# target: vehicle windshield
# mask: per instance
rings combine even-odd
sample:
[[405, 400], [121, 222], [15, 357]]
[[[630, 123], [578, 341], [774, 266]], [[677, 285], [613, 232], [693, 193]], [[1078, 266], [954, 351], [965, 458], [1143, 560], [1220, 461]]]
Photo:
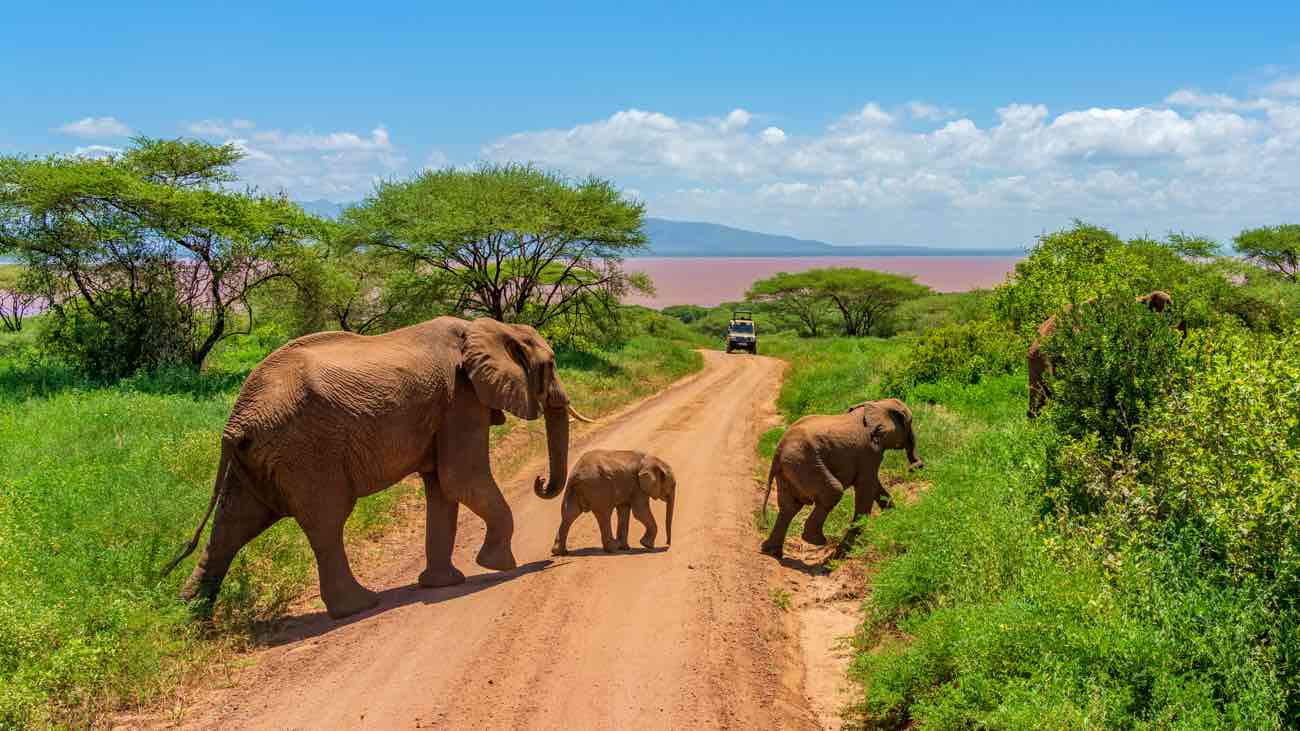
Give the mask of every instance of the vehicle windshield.
[[737, 333], [753, 333], [754, 331], [753, 323], [749, 322], [736, 322], [731, 325], [731, 331]]

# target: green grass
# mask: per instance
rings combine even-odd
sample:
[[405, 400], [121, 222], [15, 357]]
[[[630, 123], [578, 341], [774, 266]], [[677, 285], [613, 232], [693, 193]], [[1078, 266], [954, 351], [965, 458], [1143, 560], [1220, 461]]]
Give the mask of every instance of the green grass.
[[[111, 710], [152, 702], [177, 684], [196, 663], [207, 662], [225, 648], [252, 640], [261, 624], [275, 617], [315, 579], [314, 565], [305, 539], [292, 521], [283, 521], [242, 551], [228, 577], [211, 626], [195, 622], [174, 596], [196, 559], [191, 558], [162, 581], [156, 572], [187, 539], [208, 503], [218, 454], [219, 435], [244, 374], [281, 339], [271, 336], [234, 339], [214, 358], [210, 372], [201, 375], [178, 371], [128, 379], [112, 386], [94, 385], [62, 366], [36, 357], [26, 334], [0, 336], [0, 727], [89, 725]], [[700, 357], [684, 342], [640, 335], [613, 352], [560, 355], [560, 374], [577, 407], [597, 416], [703, 366]], [[353, 544], [383, 529], [395, 513], [394, 507], [417, 489], [402, 485], [361, 501], [348, 526]]]
[[[1297, 682], [1284, 671], [1291, 664], [1287, 626], [1260, 587], [1229, 588], [1218, 577], [1196, 573], [1175, 544], [1161, 551], [1116, 553], [1089, 540], [1090, 534], [1062, 529], [1047, 513], [1044, 488], [1048, 449], [1054, 437], [1048, 424], [1026, 421], [1024, 373], [986, 378], [977, 384], [929, 383], [912, 387], [905, 398], [914, 410], [919, 452], [928, 464], [921, 477], [929, 484], [918, 500], [869, 518], [851, 554], [872, 561], [871, 582], [849, 674], [861, 687], [859, 714], [871, 728], [991, 729], [1263, 729], [1287, 727], [1288, 696]], [[805, 413], [832, 413], [859, 399], [874, 397], [879, 372], [902, 359], [907, 341], [767, 339], [765, 350], [793, 363], [778, 402], [787, 422]], [[828, 521], [828, 536], [842, 534], [852, 506], [846, 497]], [[781, 430], [773, 430], [760, 439], [759, 452], [769, 456]], [[897, 474], [902, 462], [894, 455], [885, 471]]]
[[[787, 360], [791, 365], [777, 400], [778, 407], [787, 425], [806, 415], [839, 413], [857, 402], [881, 397], [879, 387], [882, 374], [901, 360], [907, 352], [909, 341], [902, 339], [801, 338], [792, 336], [777, 336], [764, 339], [764, 353]], [[976, 413], [985, 406], [973, 398], [949, 399], [952, 403], [930, 403], [921, 398], [909, 399], [908, 404], [913, 411], [918, 453], [930, 466], [982, 427]], [[903, 453], [892, 451], [887, 453], [881, 469], [882, 480], [887, 485], [900, 478], [927, 480], [930, 472], [908, 473]], [[825, 532], [834, 541], [848, 529], [852, 515], [852, 499], [846, 496], [828, 517]], [[764, 477], [776, 446], [784, 432], [783, 426], [766, 431], [757, 445]], [[1023, 390], [1023, 381], [1008, 377], [994, 381], [998, 390], [1009, 397]], [[768, 526], [776, 510], [772, 499], [762, 525]], [[792, 527], [790, 535], [798, 535], [805, 510]]]

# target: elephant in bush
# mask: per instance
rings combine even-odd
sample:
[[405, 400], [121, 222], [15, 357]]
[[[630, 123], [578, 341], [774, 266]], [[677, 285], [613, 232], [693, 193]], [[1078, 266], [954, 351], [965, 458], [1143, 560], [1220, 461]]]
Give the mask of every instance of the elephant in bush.
[[841, 415], [806, 415], [789, 427], [776, 447], [768, 475], [764, 503], [765, 509], [774, 480], [778, 487], [778, 516], [760, 551], [778, 558], [782, 557], [786, 533], [793, 517], [804, 505], [814, 505], [805, 525], [802, 538], [813, 545], [825, 545], [827, 541], [823, 531], [825, 521], [848, 487], [854, 487], [854, 519], [869, 513], [873, 502], [885, 509], [890, 503], [878, 474], [884, 451], [890, 449], [904, 449], [911, 468], [923, 468], [923, 461], [916, 455], [911, 410], [898, 398], [857, 403]]
[[[650, 497], [666, 501], [666, 541], [671, 544], [676, 482], [670, 466], [656, 457], [638, 451], [593, 450], [585, 453], [572, 469], [562, 505], [561, 521], [552, 551], [553, 555], [567, 555], [567, 536], [572, 523], [584, 512], [593, 512], [599, 525], [604, 551], [613, 553], [617, 550], [627, 550], [630, 514], [635, 516], [646, 530], [640, 542], [645, 548], [653, 548], [658, 530], [649, 503]], [[610, 517], [616, 507], [618, 511], [617, 538], [610, 531]]]
[[[1029, 401], [1027, 416], [1032, 419], [1036, 417], [1051, 396], [1050, 378], [1054, 373], [1054, 367], [1046, 351], [1046, 343], [1057, 330], [1059, 321], [1058, 315], [1054, 314], [1046, 319], [1040, 326], [1027, 354], [1028, 366]], [[1173, 302], [1171, 295], [1161, 290], [1156, 290], [1144, 295], [1137, 297], [1136, 301], [1145, 305], [1154, 312], [1163, 313]], [[1062, 314], [1067, 314], [1073, 310], [1073, 305], [1067, 304], [1062, 310]], [[1186, 324], [1181, 322], [1175, 327], [1186, 335]], [[1081, 306], [1085, 306], [1094, 302], [1095, 298], [1084, 302]]]
[[164, 570], [165, 574], [195, 548], [207, 520], [216, 510], [209, 542], [181, 595], [188, 600], [199, 599], [211, 606], [237, 551], [281, 518], [293, 517], [306, 534], [316, 559], [322, 598], [331, 617], [342, 617], [377, 605], [379, 595], [363, 587], [352, 574], [344, 548], [343, 527], [358, 499], [388, 487], [413, 473], [421, 474], [427, 498], [426, 567], [419, 577], [420, 585], [434, 587], [460, 583], [466, 578], [451, 562], [459, 505], [464, 504], [485, 521], [488, 530], [476, 562], [489, 569], [508, 570], [517, 566], [511, 550], [514, 517], [489, 468], [488, 426], [504, 422], [504, 410], [529, 420], [545, 415], [550, 467], [548, 481], [538, 476], [533, 489], [540, 498], [555, 498], [566, 484], [570, 414], [576, 415], [556, 374], [553, 350], [533, 328], [483, 319], [473, 321], [444, 317], [373, 337], [328, 331], [299, 338], [271, 353], [245, 380], [223, 432], [213, 498], [188, 548]]

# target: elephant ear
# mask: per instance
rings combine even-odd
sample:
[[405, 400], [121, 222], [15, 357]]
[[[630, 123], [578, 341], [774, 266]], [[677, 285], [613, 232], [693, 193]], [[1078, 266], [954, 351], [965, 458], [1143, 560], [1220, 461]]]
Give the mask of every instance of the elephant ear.
[[666, 498], [666, 475], [661, 468], [650, 459], [643, 459], [637, 473], [638, 487], [651, 498], [662, 499]]
[[465, 334], [463, 350], [463, 365], [479, 399], [492, 409], [505, 410], [523, 419], [536, 419], [540, 413], [541, 407], [535, 392], [539, 389], [546, 366], [545, 355], [528, 338], [530, 329], [525, 326], [507, 325], [488, 318], [480, 318], [469, 323]]

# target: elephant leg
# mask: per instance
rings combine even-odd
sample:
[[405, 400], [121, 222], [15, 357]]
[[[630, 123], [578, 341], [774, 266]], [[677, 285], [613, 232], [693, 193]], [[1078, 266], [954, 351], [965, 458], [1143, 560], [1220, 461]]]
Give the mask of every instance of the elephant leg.
[[823, 464], [818, 463], [804, 468], [799, 476], [802, 484], [806, 487], [813, 500], [814, 507], [805, 524], [802, 537], [808, 543], [819, 546], [825, 545], [828, 541], [823, 532], [825, 521], [842, 497], [845, 488]]
[[209, 540], [194, 570], [181, 592], [181, 597], [186, 601], [201, 599], [208, 608], [215, 601], [228, 570], [239, 550], [281, 518], [240, 484], [234, 483], [228, 486], [217, 507]]
[[1050, 395], [1050, 389], [1047, 383], [1047, 378], [1051, 373], [1051, 367], [1045, 354], [1036, 347], [1031, 349], [1028, 360], [1029, 403], [1027, 415], [1030, 419], [1035, 418], [1047, 402]]
[[861, 531], [860, 519], [865, 516], [869, 516], [873, 503], [881, 505], [882, 509], [888, 506], [888, 495], [878, 477], [878, 463], [864, 476], [854, 488], [854, 510], [853, 519], [844, 537], [837, 548], [837, 555], [841, 555], [855, 544]]
[[594, 508], [593, 512], [597, 520], [601, 536], [602, 544], [604, 551], [608, 553], [614, 553], [617, 549], [617, 545], [611, 527], [611, 520], [613, 512], [613, 507]]
[[796, 501], [788, 484], [782, 475], [777, 475], [778, 513], [775, 519], [769, 536], [761, 546], [761, 552], [779, 559], [783, 556], [784, 543], [790, 523], [802, 506]]
[[628, 543], [628, 538], [630, 519], [632, 508], [631, 504], [623, 504], [616, 507], [618, 520], [617, 535], [617, 548], [620, 550], [628, 550], [630, 547]]
[[644, 527], [645, 531], [640, 541], [641, 545], [646, 548], [654, 548], [657, 532], [657, 525], [650, 507], [648, 495], [638, 493], [634, 498], [630, 507], [637, 519]]
[[426, 569], [419, 575], [418, 582], [423, 587], [441, 587], [459, 584], [465, 581], [465, 575], [452, 564], [451, 557], [456, 537], [459, 503], [447, 497], [443, 492], [435, 472], [422, 474], [426, 496]]
[[311, 515], [297, 518], [306, 535], [316, 558], [321, 596], [330, 617], [338, 619], [374, 607], [379, 603], [379, 595], [365, 588], [357, 581], [350, 568], [343, 540], [343, 528], [356, 500], [349, 497], [342, 497], [345, 493], [341, 487], [330, 492], [341, 497], [319, 503]]
[[491, 416], [488, 408], [479, 403], [471, 390], [459, 393], [447, 415], [446, 425], [437, 433], [438, 479], [445, 495], [457, 499], [485, 522], [487, 529], [483, 544], [475, 560], [482, 567], [497, 570], [513, 570], [517, 565], [511, 549], [513, 530], [513, 514], [490, 470], [488, 431]]
[[560, 556], [567, 554], [567, 539], [570, 528], [573, 523], [583, 512], [576, 495], [571, 489], [566, 491], [562, 504], [561, 521], [552, 550], [552, 555]]

